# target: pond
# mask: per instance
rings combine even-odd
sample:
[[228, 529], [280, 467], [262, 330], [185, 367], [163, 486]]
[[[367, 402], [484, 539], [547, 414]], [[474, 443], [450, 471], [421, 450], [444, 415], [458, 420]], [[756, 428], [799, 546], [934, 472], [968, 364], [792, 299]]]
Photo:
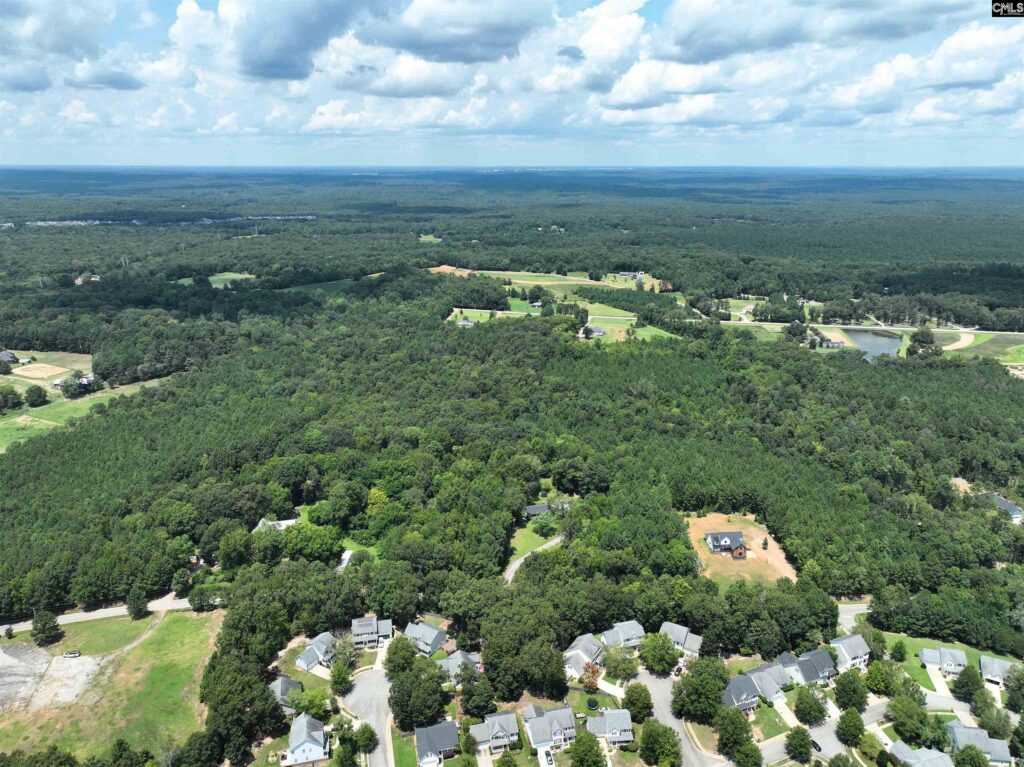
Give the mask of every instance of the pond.
[[859, 349], [865, 352], [865, 357], [869, 362], [881, 355], [898, 356], [898, 352], [902, 344], [902, 335], [870, 330], [860, 330], [846, 329], [845, 333]]

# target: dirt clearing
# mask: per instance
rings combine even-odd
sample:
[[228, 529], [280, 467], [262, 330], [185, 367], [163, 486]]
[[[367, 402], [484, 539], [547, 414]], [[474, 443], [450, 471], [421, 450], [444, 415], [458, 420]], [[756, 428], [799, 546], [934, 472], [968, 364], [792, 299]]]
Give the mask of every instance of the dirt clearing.
[[969, 347], [974, 342], [975, 338], [974, 334], [965, 332], [961, 332], [958, 340], [941, 348], [946, 351], [952, 351]]
[[14, 368], [11, 372], [16, 375], [32, 379], [40, 380], [67, 373], [68, 369], [44, 363], [32, 363], [18, 368]]
[[441, 265], [439, 266], [429, 268], [428, 271], [434, 273], [442, 273], [453, 274], [459, 276], [466, 276], [470, 274], [470, 270], [449, 265]]
[[[787, 561], [781, 548], [762, 525], [758, 524], [752, 516], [730, 515], [714, 513], [701, 517], [690, 517], [686, 519], [692, 544], [698, 555], [707, 575], [714, 580], [732, 581], [740, 579], [772, 582], [785, 576], [796, 581], [797, 574], [792, 565]], [[747, 558], [738, 560], [727, 554], [712, 554], [703, 538], [708, 532], [739, 531], [743, 533], [747, 548]], [[762, 547], [767, 540], [767, 548]]]

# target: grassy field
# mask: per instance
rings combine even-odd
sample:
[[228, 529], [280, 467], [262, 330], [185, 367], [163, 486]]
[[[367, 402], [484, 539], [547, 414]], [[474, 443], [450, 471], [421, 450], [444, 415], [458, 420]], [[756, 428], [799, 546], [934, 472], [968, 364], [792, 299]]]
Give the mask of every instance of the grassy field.
[[575, 713], [585, 713], [593, 715], [595, 711], [588, 709], [586, 704], [588, 699], [592, 697], [596, 699], [598, 703], [598, 709], [605, 707], [614, 708], [618, 708], [618, 702], [616, 698], [606, 693], [599, 691], [592, 693], [587, 693], [581, 690], [571, 689], [568, 694], [567, 699], [567, 703]]
[[23, 408], [0, 416], [0, 452], [4, 451], [14, 442], [33, 436], [64, 424], [71, 418], [86, 416], [93, 405], [120, 395], [128, 395], [133, 394], [145, 386], [159, 385], [159, 378], [113, 389], [107, 389], [73, 400], [63, 399], [62, 395], [51, 393], [51, 397], [60, 397], [47, 404], [36, 408]]
[[738, 674], [756, 667], [763, 662], [759, 657], [734, 655], [725, 662], [726, 667], [735, 674]]
[[296, 666], [295, 661], [298, 656], [306, 648], [303, 646], [292, 648], [285, 652], [278, 665], [281, 673], [302, 684], [306, 690], [317, 688], [329, 689], [330, 685], [329, 680], [314, 674], [301, 670]]
[[287, 747], [289, 737], [287, 733], [275, 739], [271, 740], [254, 750], [253, 765], [279, 764], [279, 758], [275, 755]]
[[313, 293], [319, 292], [328, 295], [337, 295], [350, 287], [354, 284], [353, 280], [347, 279], [299, 285], [287, 288], [285, 290], [296, 292]]
[[709, 726], [695, 722], [687, 722], [686, 725], [694, 735], [699, 745], [703, 750], [713, 753], [717, 751], [717, 735], [713, 728]]
[[442, 242], [442, 239], [434, 235], [430, 234], [419, 234], [418, 241], [422, 243], [436, 244]]
[[213, 288], [223, 288], [232, 281], [241, 280], [246, 280], [255, 279], [255, 275], [249, 273], [231, 272], [221, 272], [210, 276], [210, 281]]
[[783, 721], [781, 717], [775, 709], [761, 703], [756, 711], [752, 724], [761, 734], [760, 740], [767, 740], [777, 736], [786, 732], [790, 729]]
[[394, 767], [417, 767], [418, 764], [417, 759], [414, 740], [412, 735], [403, 735], [397, 728], [392, 728], [392, 732], [394, 759]]
[[525, 527], [517, 529], [512, 539], [512, 551], [510, 560], [514, 560], [526, 555], [550, 539], [542, 537], [533, 531], [531, 522]]
[[[0, 750], [41, 748], [52, 744], [83, 757], [105, 753], [115, 738], [123, 737], [135, 748], [145, 747], [157, 754], [163, 753], [201, 727], [202, 710], [198, 700], [199, 682], [222, 618], [221, 612], [199, 614], [177, 612], [168, 614], [142, 642], [102, 668], [81, 700], [73, 705], [35, 711], [6, 711], [0, 723]], [[126, 641], [126, 631], [119, 627], [111, 640], [88, 638], [96, 646]]]
[[379, 556], [378, 549], [374, 546], [365, 546], [357, 542], [353, 538], [347, 537], [342, 540], [343, 547], [354, 552], [363, 551], [369, 551], [375, 558]]
[[[994, 333], [976, 332], [974, 341], [966, 348], [944, 352], [949, 355], [974, 356], [992, 358], [1005, 363], [1024, 363], [1024, 336]], [[936, 334], [936, 339], [941, 343], [947, 344], [958, 340], [960, 333], [941, 332]]]
[[64, 636], [61, 641], [46, 648], [54, 655], [73, 649], [78, 650], [87, 655], [98, 655], [110, 653], [129, 644], [143, 634], [146, 629], [156, 618], [134, 621], [127, 617], [111, 618], [68, 624], [63, 627]]

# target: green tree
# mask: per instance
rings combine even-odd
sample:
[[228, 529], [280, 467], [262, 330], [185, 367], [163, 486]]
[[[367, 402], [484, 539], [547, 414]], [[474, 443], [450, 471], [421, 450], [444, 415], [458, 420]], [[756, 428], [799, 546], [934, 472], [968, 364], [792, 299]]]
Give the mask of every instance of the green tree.
[[1008, 674], [1005, 682], [1006, 698], [1006, 708], [1017, 713], [1024, 713], [1024, 666], [1015, 665]]
[[718, 737], [718, 748], [719, 752], [731, 758], [738, 748], [744, 743], [752, 741], [752, 729], [747, 716], [736, 708], [723, 706], [719, 710], [714, 722]]
[[810, 763], [812, 753], [811, 738], [808, 730], [803, 727], [795, 727], [788, 733], [785, 743], [785, 749], [788, 756], [795, 761], [804, 764]]
[[363, 721], [356, 729], [354, 735], [357, 748], [360, 753], [367, 754], [372, 752], [377, 748], [379, 741], [377, 734], [369, 723]]
[[852, 708], [863, 711], [866, 706], [868, 691], [860, 672], [854, 668], [838, 676], [835, 681], [835, 698], [837, 706], [842, 710]]
[[305, 690], [296, 689], [291, 691], [288, 696], [289, 705], [299, 713], [305, 713], [319, 720], [327, 720], [331, 714], [331, 708], [328, 693], [324, 688], [312, 687]]
[[139, 620], [149, 614], [148, 606], [148, 602], [145, 591], [140, 584], [135, 584], [129, 591], [126, 600], [126, 605], [128, 613], [132, 620]]
[[761, 767], [762, 763], [762, 755], [759, 748], [752, 740], [743, 744], [737, 749], [732, 758], [737, 767]]
[[172, 578], [171, 585], [172, 590], [178, 598], [187, 597], [192, 585], [190, 572], [183, 567], [176, 570]]
[[640, 683], [631, 683], [625, 689], [622, 706], [629, 711], [633, 722], [642, 723], [653, 714], [653, 704], [651, 694], [647, 686]]
[[235, 528], [224, 534], [220, 541], [217, 554], [217, 560], [223, 569], [230, 572], [252, 561], [252, 555], [251, 536], [247, 531], [241, 528]]
[[634, 654], [624, 647], [609, 648], [602, 658], [602, 662], [608, 675], [619, 680], [626, 680], [632, 678], [638, 671], [638, 662]]
[[389, 643], [384, 663], [385, 670], [389, 679], [394, 679], [397, 675], [411, 669], [417, 656], [417, 652], [412, 642], [403, 636], [397, 636]]
[[48, 403], [48, 395], [45, 389], [37, 385], [33, 384], [26, 388], [24, 395], [25, 402], [30, 407], [39, 407]]
[[644, 725], [640, 740], [639, 753], [642, 760], [649, 765], [659, 765], [659, 767], [671, 767], [681, 765], [681, 747], [678, 735], [674, 729], [662, 724], [655, 719], [649, 719]]
[[516, 761], [509, 750], [506, 749], [502, 754], [497, 761], [497, 767], [516, 767]]
[[868, 666], [864, 679], [865, 685], [870, 692], [880, 696], [891, 696], [895, 689], [897, 679], [901, 672], [896, 664], [888, 661], [873, 661]]
[[44, 610], [37, 611], [37, 612], [33, 618], [30, 635], [35, 643], [39, 646], [45, 646], [59, 641], [64, 634], [58, 623], [56, 616], [52, 613]]
[[1024, 719], [1016, 727], [1011, 735], [1009, 742], [1010, 751], [1013, 756], [1019, 759], [1024, 758]]
[[893, 645], [890, 651], [890, 656], [893, 661], [900, 663], [904, 662], [907, 658], [907, 651], [905, 641], [899, 638]]
[[639, 657], [650, 672], [659, 675], [667, 675], [676, 664], [680, 654], [667, 635], [658, 632], [646, 634], [641, 641], [639, 647]]
[[855, 767], [852, 759], [845, 754], [837, 754], [830, 759], [828, 763], [828, 767]]
[[810, 688], [802, 686], [798, 689], [793, 709], [798, 721], [806, 725], [814, 725], [819, 724], [825, 720], [827, 714], [827, 710], [820, 694]]
[[893, 726], [897, 734], [905, 741], [911, 744], [916, 744], [920, 742], [927, 723], [927, 714], [923, 706], [908, 696], [902, 694], [890, 699], [887, 708], [888, 717], [893, 720]]
[[393, 678], [389, 699], [395, 720], [400, 729], [408, 733], [416, 727], [434, 724], [442, 718], [446, 701], [442, 686], [448, 679], [447, 674], [431, 660], [418, 656], [410, 669], [400, 672]]
[[347, 695], [353, 688], [352, 673], [349, 665], [340, 659], [336, 659], [331, 666], [330, 673], [330, 682], [332, 692], [337, 695]]
[[481, 719], [490, 713], [496, 711], [495, 695], [493, 687], [488, 679], [484, 676], [478, 676], [474, 674], [463, 682], [462, 693], [462, 708], [467, 715]]
[[970, 702], [978, 691], [984, 689], [984, 684], [979, 671], [972, 665], [967, 665], [960, 673], [950, 686], [951, 691], [956, 699], [963, 701]]
[[688, 672], [684, 674], [673, 684], [671, 705], [673, 714], [677, 717], [689, 719], [706, 724], [711, 724], [721, 704], [721, 698], [728, 681], [729, 673], [724, 664], [718, 657], [703, 657], [693, 663]]
[[961, 749], [954, 755], [953, 760], [955, 767], [988, 767], [988, 760], [984, 753], [976, 745], [968, 745]]
[[577, 733], [576, 740], [568, 750], [572, 767], [605, 767], [605, 760], [596, 736], [586, 730], [582, 730]]
[[836, 727], [836, 735], [840, 742], [851, 747], [859, 743], [865, 732], [865, 728], [863, 720], [859, 712], [854, 708], [848, 708], [841, 715]]

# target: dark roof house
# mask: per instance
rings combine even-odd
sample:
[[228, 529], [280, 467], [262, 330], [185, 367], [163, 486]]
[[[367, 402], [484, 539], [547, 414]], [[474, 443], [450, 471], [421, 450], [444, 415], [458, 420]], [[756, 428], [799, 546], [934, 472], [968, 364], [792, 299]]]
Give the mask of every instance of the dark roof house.
[[746, 547], [742, 531], [727, 531], [725, 532], [714, 532], [705, 534], [705, 540], [710, 550], [715, 553], [729, 553], [735, 558], [745, 558], [746, 554]]
[[578, 636], [574, 640], [563, 654], [566, 673], [571, 678], [578, 678], [582, 676], [587, 664], [599, 664], [603, 655], [604, 647], [591, 632]]
[[826, 683], [838, 673], [831, 655], [827, 650], [820, 648], [805, 653], [798, 657], [788, 652], [781, 654], [775, 661], [784, 667], [793, 682], [804, 685]]
[[759, 690], [753, 680], [748, 676], [741, 674], [730, 679], [722, 695], [722, 705], [733, 707], [745, 712], [751, 711], [758, 706]]
[[559, 748], [569, 745], [576, 739], [576, 722], [575, 715], [571, 708], [565, 707], [545, 711], [534, 705], [528, 705], [521, 711], [530, 745], [536, 749], [549, 748]]
[[952, 745], [952, 750], [955, 754], [966, 746], [973, 745], [980, 749], [993, 767], [1008, 767], [1012, 761], [1007, 741], [991, 738], [985, 730], [979, 727], [971, 727], [958, 720], [953, 720], [946, 726]]
[[416, 728], [414, 732], [418, 767], [439, 767], [445, 759], [454, 756], [459, 744], [459, 733], [458, 728], [454, 721], [448, 720], [429, 727]]
[[423, 622], [408, 623], [403, 633], [411, 641], [420, 653], [429, 656], [438, 650], [444, 642], [446, 637], [446, 631]]
[[295, 710], [290, 704], [288, 700], [289, 694], [294, 690], [302, 691], [304, 685], [280, 674], [268, 687], [277, 703], [279, 704], [286, 715], [290, 716], [295, 714]]

